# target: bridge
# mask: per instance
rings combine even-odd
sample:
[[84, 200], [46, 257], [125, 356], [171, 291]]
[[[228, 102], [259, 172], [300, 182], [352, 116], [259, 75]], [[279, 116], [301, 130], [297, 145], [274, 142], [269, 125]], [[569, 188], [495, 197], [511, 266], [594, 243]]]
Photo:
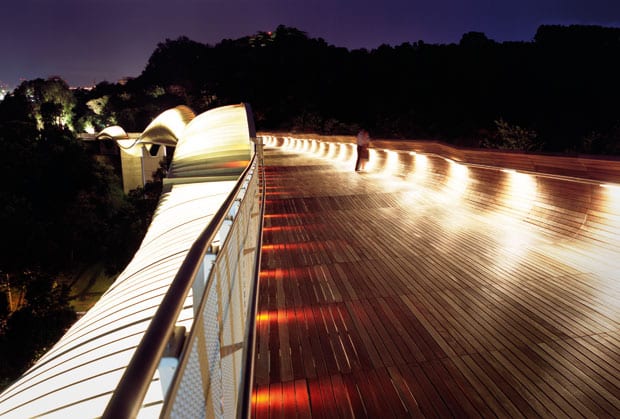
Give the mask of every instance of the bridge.
[[[353, 172], [355, 151], [352, 137], [295, 136], [263, 133], [255, 141], [250, 109], [238, 105], [185, 119], [188, 114], [173, 110], [182, 130], [164, 130], [176, 148], [168, 186], [140, 250], [106, 295], [30, 370], [0, 396], [0, 414], [4, 417], [233, 417], [458, 417], [499, 416], [618, 417], [620, 408], [620, 160], [458, 149], [438, 143], [409, 141], [373, 141], [367, 173]], [[136, 144], [151, 145], [159, 135], [144, 135]], [[192, 148], [193, 139], [212, 146]]]

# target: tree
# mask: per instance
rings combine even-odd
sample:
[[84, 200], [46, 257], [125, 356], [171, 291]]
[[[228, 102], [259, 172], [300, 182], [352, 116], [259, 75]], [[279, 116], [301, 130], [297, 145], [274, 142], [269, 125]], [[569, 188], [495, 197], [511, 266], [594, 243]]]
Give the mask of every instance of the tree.
[[542, 148], [542, 144], [539, 140], [536, 132], [516, 125], [511, 125], [501, 118], [495, 121], [496, 127], [496, 131], [494, 135], [483, 140], [482, 147], [510, 150], [523, 151], [537, 151]]
[[76, 102], [74, 95], [65, 81], [58, 77], [51, 77], [46, 80], [38, 79], [23, 82], [16, 88], [12, 94], [14, 96], [20, 96], [26, 100], [30, 106], [30, 111], [36, 120], [39, 128], [43, 128], [44, 123], [42, 111], [41, 107], [45, 104], [46, 109], [43, 110], [46, 118], [52, 117], [56, 119], [55, 124], [62, 127], [66, 126], [69, 128], [73, 128], [73, 116], [72, 111]]
[[19, 376], [29, 367], [59, 339], [76, 319], [76, 313], [69, 305], [69, 290], [67, 286], [56, 281], [49, 275], [41, 272], [25, 271], [18, 280], [25, 290], [25, 304], [10, 315], [5, 321], [5, 329], [0, 334], [0, 387], [4, 387]]

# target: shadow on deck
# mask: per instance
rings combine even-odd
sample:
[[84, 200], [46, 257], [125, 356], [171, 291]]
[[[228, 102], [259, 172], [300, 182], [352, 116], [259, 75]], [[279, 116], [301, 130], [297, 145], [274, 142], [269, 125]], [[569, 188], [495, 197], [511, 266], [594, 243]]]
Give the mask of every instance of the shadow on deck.
[[435, 155], [421, 155], [375, 151], [375, 165], [371, 173], [353, 173], [352, 147], [345, 147], [339, 161], [317, 157], [331, 152], [316, 150], [315, 157], [297, 151], [266, 147], [265, 155], [267, 196], [257, 324], [257, 340], [252, 411], [253, 417], [534, 417], [620, 417], [620, 200], [616, 187], [601, 187], [596, 178], [584, 182], [553, 176], [533, 177], [522, 173], [479, 165], [461, 166]]

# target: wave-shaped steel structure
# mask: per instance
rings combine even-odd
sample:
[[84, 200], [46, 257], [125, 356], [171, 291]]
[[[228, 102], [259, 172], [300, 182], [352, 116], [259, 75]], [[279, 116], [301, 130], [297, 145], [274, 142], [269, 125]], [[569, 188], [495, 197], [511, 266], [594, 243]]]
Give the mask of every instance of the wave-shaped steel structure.
[[[187, 107], [178, 107], [165, 112], [155, 119], [137, 139], [129, 139], [120, 127], [109, 128], [100, 133], [99, 138], [134, 142], [133, 147], [149, 144], [157, 144], [176, 147], [165, 189], [151, 224], [140, 247], [128, 265], [94, 307], [75, 323], [60, 340], [21, 377], [0, 395], [0, 418], [45, 417], [70, 418], [102, 416], [139, 346], [171, 287], [190, 249], [202, 232], [213, 222], [215, 217], [248, 172], [247, 168], [254, 163], [254, 127], [250, 108], [246, 103], [212, 109], [197, 116]], [[160, 369], [147, 379], [146, 394], [136, 413], [141, 417], [158, 416], [162, 410], [167, 383], [162, 382]], [[181, 297], [181, 310], [173, 325], [176, 330], [191, 330], [196, 316], [195, 301], [199, 300], [195, 289]]]

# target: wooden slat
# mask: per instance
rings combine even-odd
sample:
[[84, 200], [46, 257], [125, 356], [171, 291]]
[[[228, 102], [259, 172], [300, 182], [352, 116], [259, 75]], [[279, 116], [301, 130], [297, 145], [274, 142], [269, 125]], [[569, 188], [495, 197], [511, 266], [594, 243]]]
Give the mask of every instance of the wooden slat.
[[[470, 184], [458, 202], [446, 198], [450, 164], [439, 157], [429, 156], [429, 173], [424, 180], [409, 178], [416, 160], [408, 154], [400, 155], [395, 177], [354, 173], [350, 164], [335, 165], [325, 159], [270, 148], [266, 152], [267, 201], [259, 297], [253, 415], [257, 417], [618, 417], [620, 413], [620, 225], [620, 218], [597, 185], [538, 178], [536, 203], [526, 213], [506, 205], [511, 200], [509, 174], [480, 168], [470, 169]], [[605, 173], [616, 173], [616, 166], [608, 162], [594, 172], [589, 161], [574, 169], [569, 161], [508, 154], [501, 158], [512, 167], [549, 170], [556, 174], [584, 172], [603, 180]], [[455, 151], [440, 147], [435, 150], [473, 159], [487, 158], [470, 151]], [[376, 152], [385, 160], [385, 151]]]

